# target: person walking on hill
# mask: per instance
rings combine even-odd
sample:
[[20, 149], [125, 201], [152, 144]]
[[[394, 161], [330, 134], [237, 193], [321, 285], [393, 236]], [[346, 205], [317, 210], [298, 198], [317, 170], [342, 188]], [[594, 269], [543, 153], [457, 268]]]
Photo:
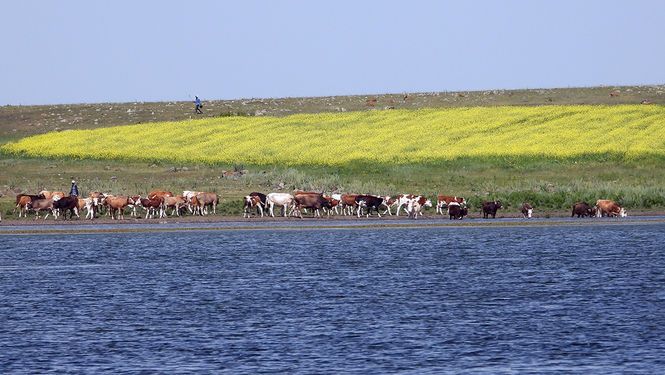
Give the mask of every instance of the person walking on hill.
[[194, 100], [195, 108], [195, 113], [200, 114], [202, 114], [201, 107], [202, 109], [202, 105], [201, 101], [198, 96], [195, 96], [195, 102]]

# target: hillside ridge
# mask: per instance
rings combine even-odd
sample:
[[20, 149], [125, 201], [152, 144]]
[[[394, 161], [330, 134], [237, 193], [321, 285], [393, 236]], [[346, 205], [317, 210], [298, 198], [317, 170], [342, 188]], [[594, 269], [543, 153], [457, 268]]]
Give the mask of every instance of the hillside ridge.
[[196, 116], [193, 112], [193, 104], [189, 101], [143, 102], [13, 106], [0, 106], [0, 142], [52, 131], [75, 129], [89, 129], [103, 127], [165, 121], [178, 121], [198, 118], [236, 116], [283, 116], [300, 113], [341, 112], [376, 110], [517, 105], [543, 105], [602, 104], [606, 105], [647, 103], [665, 105], [665, 85], [645, 85], [641, 86], [608, 86], [572, 88], [497, 90], [361, 95], [290, 98], [257, 98], [226, 100], [204, 100], [204, 114]]

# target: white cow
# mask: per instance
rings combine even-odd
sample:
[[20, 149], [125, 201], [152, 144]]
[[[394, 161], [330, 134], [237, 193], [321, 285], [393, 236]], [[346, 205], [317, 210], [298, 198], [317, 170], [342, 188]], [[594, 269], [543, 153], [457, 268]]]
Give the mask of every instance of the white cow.
[[[400, 210], [403, 206], [409, 215], [410, 211], [407, 207], [415, 202], [419, 201], [420, 206], [425, 206], [425, 201], [429, 202], [429, 206], [426, 207], [432, 207], [432, 203], [425, 197], [420, 195], [406, 194], [401, 194], [396, 197], [394, 202], [393, 202], [392, 206], [397, 206], [396, 216], [400, 216], [399, 215]], [[419, 214], [422, 215], [422, 212], [419, 211]]]
[[293, 195], [286, 193], [271, 193], [266, 196], [266, 204], [269, 213], [271, 217], [274, 217], [274, 207], [275, 205], [283, 207], [283, 216], [285, 217], [287, 216], [288, 208], [293, 205], [294, 198]]
[[417, 219], [419, 215], [422, 215], [422, 209], [426, 207], [433, 207], [432, 202], [428, 199], [423, 199], [419, 197], [421, 199], [414, 199], [409, 202], [406, 208], [407, 213], [409, 218]]

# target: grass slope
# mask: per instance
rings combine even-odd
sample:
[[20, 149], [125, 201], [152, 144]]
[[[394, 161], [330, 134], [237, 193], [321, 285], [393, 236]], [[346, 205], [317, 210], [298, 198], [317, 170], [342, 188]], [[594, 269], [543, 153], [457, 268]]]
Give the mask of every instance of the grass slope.
[[317, 166], [349, 168], [355, 163], [378, 166], [410, 165], [418, 164], [433, 165], [460, 159], [502, 163], [524, 163], [536, 159], [560, 160], [565, 159], [630, 161], [665, 157], [665, 106], [622, 105], [612, 106], [579, 106], [514, 106], [305, 114], [282, 117], [234, 117], [113, 127], [90, 130], [74, 130], [48, 133], [26, 138], [4, 145], [1, 151], [12, 154], [37, 157], [192, 163], [214, 165], [235, 163], [257, 166]]

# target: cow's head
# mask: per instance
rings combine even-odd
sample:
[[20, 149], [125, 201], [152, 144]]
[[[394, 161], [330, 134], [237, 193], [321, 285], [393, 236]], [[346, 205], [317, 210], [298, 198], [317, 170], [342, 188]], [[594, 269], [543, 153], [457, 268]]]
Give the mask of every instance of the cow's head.
[[494, 202], [495, 206], [497, 209], [502, 208], [502, 204], [501, 201], [497, 200], [495, 201]]
[[532, 218], [532, 214], [533, 210], [532, 208], [528, 208], [527, 210], [526, 208], [526, 214], [527, 218]]
[[625, 208], [621, 208], [619, 212], [619, 216], [622, 217], [626, 217], [628, 216], [626, 211]]
[[424, 202], [423, 207], [429, 207], [431, 208], [433, 206], [431, 201], [432, 200], [428, 199]]

